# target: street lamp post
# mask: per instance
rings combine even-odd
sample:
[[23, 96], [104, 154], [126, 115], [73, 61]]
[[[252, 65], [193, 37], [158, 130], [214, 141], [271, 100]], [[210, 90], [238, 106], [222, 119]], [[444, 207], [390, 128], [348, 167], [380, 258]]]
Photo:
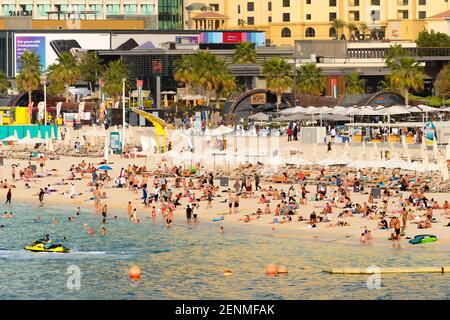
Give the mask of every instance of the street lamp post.
[[41, 84], [43, 84], [44, 92], [44, 125], [47, 125], [47, 117], [46, 113], [47, 99], [46, 94], [47, 89], [46, 86], [47, 78], [45, 74], [41, 76]]
[[122, 114], [123, 118], [122, 125], [122, 147], [124, 150], [125, 146], [125, 88], [126, 78], [123, 78], [122, 81], [123, 86], [122, 91]]

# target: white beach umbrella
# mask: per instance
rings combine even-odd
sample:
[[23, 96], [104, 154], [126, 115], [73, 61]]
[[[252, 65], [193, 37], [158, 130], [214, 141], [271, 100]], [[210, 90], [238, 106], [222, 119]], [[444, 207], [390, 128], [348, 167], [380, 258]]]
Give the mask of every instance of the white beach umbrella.
[[447, 145], [446, 147], [446, 151], [445, 158], [447, 160], [450, 160], [450, 137]]
[[378, 111], [374, 110], [371, 108], [366, 106], [361, 108], [357, 111], [354, 113], [353, 113], [354, 115], [365, 116], [378, 115], [382, 115], [382, 113]]
[[447, 161], [442, 161], [441, 164], [442, 181], [446, 181], [450, 180], [449, 171], [447, 163]]
[[51, 130], [51, 134], [50, 138], [53, 140], [57, 139], [56, 138], [54, 127], [52, 127]]
[[332, 109], [332, 114], [341, 115], [347, 115], [348, 111], [348, 108], [340, 106], [336, 106], [330, 109]]
[[435, 138], [433, 141], [433, 153], [434, 159], [437, 159], [438, 157], [438, 148], [437, 141]]
[[9, 136], [1, 140], [1, 141], [6, 142], [16, 142], [20, 140], [14, 135], [10, 135], [12, 136]]
[[107, 139], [105, 139], [104, 150], [104, 158], [105, 160], [109, 160], [109, 141], [108, 143]]
[[234, 131], [234, 129], [232, 128], [227, 127], [223, 125], [221, 125], [221, 126], [211, 131], [210, 134], [212, 136], [216, 136], [225, 135], [230, 133]]
[[375, 159], [379, 159], [380, 158], [380, 154], [378, 148], [378, 144], [376, 143], [374, 143], [373, 148], [373, 152]]
[[48, 142], [48, 151], [53, 152], [54, 152], [54, 149], [53, 140], [49, 139]]
[[289, 115], [301, 113], [305, 113], [307, 109], [300, 106], [295, 106], [297, 107], [288, 108], [281, 111], [279, 113], [283, 115]]
[[363, 139], [362, 146], [362, 154], [363, 156], [367, 155], [366, 144], [366, 143]]
[[294, 157], [286, 160], [286, 163], [298, 166], [312, 165], [313, 163], [310, 161], [309, 160], [298, 157]]
[[347, 140], [344, 145], [344, 157], [348, 157], [350, 156], [349, 147], [349, 143]]
[[396, 105], [397, 106], [392, 106], [379, 111], [385, 115], [401, 115], [410, 114], [411, 112], [409, 111], [404, 107]]

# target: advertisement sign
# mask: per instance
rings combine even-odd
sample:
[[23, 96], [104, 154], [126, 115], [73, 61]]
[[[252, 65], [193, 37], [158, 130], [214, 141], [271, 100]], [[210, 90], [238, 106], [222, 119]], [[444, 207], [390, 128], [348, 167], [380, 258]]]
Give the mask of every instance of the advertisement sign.
[[162, 43], [173, 42], [183, 44], [187, 43], [190, 44], [195, 44], [199, 42], [199, 35], [195, 33], [190, 34], [170, 33], [172, 34], [163, 33], [152, 33], [115, 33], [111, 34], [111, 49], [115, 49], [123, 44], [127, 42], [129, 43], [131, 42], [136, 43], [140, 46], [150, 41], [155, 47], [160, 47]]
[[64, 113], [63, 116], [63, 120], [65, 125], [72, 125], [74, 121], [75, 121], [79, 122], [80, 118], [78, 113]]
[[14, 36], [14, 47], [15, 69], [17, 75], [19, 68], [18, 60], [25, 51], [34, 50], [40, 57], [43, 70], [47, 70], [48, 66], [56, 62], [62, 52], [70, 52], [74, 54], [79, 51], [100, 49], [109, 50], [110, 48], [110, 33], [65, 33], [61, 32], [35, 33], [23, 33], [17, 32]]
[[16, 73], [19, 73], [20, 69], [20, 59], [24, 52], [29, 51], [35, 51], [35, 53], [39, 55], [41, 64], [44, 70], [45, 68], [46, 59], [46, 55], [45, 36], [16, 36], [15, 45]]
[[258, 94], [253, 94], [251, 97], [251, 104], [254, 105], [262, 105], [266, 104], [267, 100], [266, 93], [256, 93]]
[[223, 32], [223, 37], [222, 39], [223, 43], [238, 43], [242, 42], [243, 36], [243, 32]]

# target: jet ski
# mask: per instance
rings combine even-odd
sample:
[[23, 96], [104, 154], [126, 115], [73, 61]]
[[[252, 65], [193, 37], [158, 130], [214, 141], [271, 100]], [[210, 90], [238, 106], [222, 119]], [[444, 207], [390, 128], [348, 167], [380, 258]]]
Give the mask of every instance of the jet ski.
[[68, 253], [69, 251], [70, 250], [63, 245], [49, 241], [35, 240], [29, 245], [24, 248], [26, 250], [34, 252], [43, 252], [62, 253]]

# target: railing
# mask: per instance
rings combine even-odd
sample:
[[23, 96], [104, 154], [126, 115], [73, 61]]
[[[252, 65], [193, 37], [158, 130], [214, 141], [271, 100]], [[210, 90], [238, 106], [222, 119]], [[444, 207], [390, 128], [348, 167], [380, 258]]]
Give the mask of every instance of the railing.
[[[347, 50], [347, 58], [360, 59], [382, 59], [385, 55], [389, 48], [352, 48]], [[450, 47], [443, 48], [405, 48], [412, 56], [419, 57], [450, 57]]]

